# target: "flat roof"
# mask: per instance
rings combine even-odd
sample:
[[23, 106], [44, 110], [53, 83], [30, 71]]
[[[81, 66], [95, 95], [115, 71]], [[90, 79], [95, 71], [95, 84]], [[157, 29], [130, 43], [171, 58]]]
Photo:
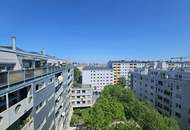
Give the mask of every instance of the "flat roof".
[[107, 67], [103, 67], [91, 66], [87, 66], [82, 69], [84, 70], [113, 70], [111, 68]]
[[144, 61], [130, 60], [117, 60], [113, 61], [109, 61], [112, 63], [149, 63], [153, 61]]

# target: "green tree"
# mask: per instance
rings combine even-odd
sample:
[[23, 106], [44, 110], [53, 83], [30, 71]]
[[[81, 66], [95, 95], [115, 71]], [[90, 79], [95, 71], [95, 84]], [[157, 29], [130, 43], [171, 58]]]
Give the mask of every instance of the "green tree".
[[180, 130], [178, 123], [172, 118], [170, 118], [160, 115], [153, 106], [146, 102], [142, 102], [137, 99], [131, 90], [127, 88], [127, 89], [120, 85], [109, 85], [104, 89], [100, 96], [97, 100], [94, 106], [83, 111], [80, 118], [82, 119], [84, 124], [82, 124], [86, 126], [91, 130]]
[[119, 84], [120, 86], [125, 87], [127, 82], [125, 77], [120, 77], [118, 82], [118, 86]]
[[76, 83], [80, 83], [81, 85], [82, 81], [82, 75], [80, 70], [76, 67], [74, 69], [74, 80]]

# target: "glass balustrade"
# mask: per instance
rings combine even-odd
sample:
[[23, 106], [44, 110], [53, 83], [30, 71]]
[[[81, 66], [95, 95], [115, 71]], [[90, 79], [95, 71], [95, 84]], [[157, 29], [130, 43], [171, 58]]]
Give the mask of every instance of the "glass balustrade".
[[7, 84], [8, 81], [7, 80], [7, 74], [8, 76], [7, 72], [3, 72], [1, 73], [0, 74], [0, 86], [8, 85]]
[[13, 71], [9, 72], [9, 84], [13, 84], [19, 82], [24, 81], [24, 71], [20, 70], [18, 71]]
[[43, 74], [43, 70], [41, 69], [35, 69], [34, 72], [34, 77], [37, 77], [42, 75]]
[[1, 72], [0, 75], [0, 87], [8, 85], [9, 82], [9, 85], [17, 83], [23, 81], [31, 79], [36, 77], [43, 76], [43, 75], [55, 72], [60, 71], [67, 68], [65, 67], [67, 66], [62, 66], [64, 67], [55, 67], [43, 68], [31, 69], [25, 70], [21, 70], [6, 72]]
[[25, 70], [25, 80], [26, 80], [30, 79], [34, 77], [34, 70], [32, 69], [28, 70]]

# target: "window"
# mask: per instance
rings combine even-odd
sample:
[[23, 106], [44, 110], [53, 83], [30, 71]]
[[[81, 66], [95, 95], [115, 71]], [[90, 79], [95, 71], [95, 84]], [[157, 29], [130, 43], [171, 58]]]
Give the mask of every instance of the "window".
[[169, 99], [165, 98], [164, 97], [164, 102], [168, 104], [170, 103]]
[[86, 91], [84, 90], [82, 90], [82, 93], [86, 93]]
[[164, 105], [164, 110], [168, 111], [169, 113], [169, 107], [165, 106]]
[[161, 100], [162, 100], [162, 98], [159, 94], [158, 96], [158, 99]]
[[181, 116], [181, 114], [177, 112], [175, 112], [176, 117], [180, 118]]
[[77, 90], [77, 93], [80, 93], [80, 90]]
[[180, 86], [178, 84], [176, 87], [177, 90], [180, 90]]
[[30, 87], [27, 87], [23, 88], [14, 92], [8, 94], [9, 100], [9, 107], [13, 106], [14, 105], [22, 100], [26, 98], [29, 91]]
[[45, 103], [47, 102], [43, 101], [38, 105], [36, 107], [36, 113], [37, 113], [47, 104]]
[[5, 109], [6, 111], [6, 96], [1, 96], [0, 99], [0, 113], [4, 111]]
[[80, 96], [77, 96], [77, 98], [80, 98]]
[[162, 81], [158, 81], [158, 83], [161, 87], [163, 84], [163, 82]]
[[44, 88], [45, 87], [45, 83], [43, 82], [39, 84], [36, 84], [35, 88], [36, 92]]
[[162, 104], [158, 102], [157, 105], [159, 108], [162, 108]]
[[84, 104], [87, 102], [83, 101], [81, 102]]
[[48, 84], [54, 83], [53, 82], [53, 78], [50, 78]]
[[80, 104], [80, 101], [77, 101], [77, 104]]
[[181, 104], [176, 103], [176, 108], [181, 108]]

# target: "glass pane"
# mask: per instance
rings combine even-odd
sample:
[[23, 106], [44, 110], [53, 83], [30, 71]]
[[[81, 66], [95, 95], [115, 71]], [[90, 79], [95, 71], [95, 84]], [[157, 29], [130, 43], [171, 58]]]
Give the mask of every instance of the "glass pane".
[[19, 82], [24, 80], [24, 72], [22, 71], [13, 71], [15, 72], [10, 72], [9, 75], [9, 83], [11, 84]]

